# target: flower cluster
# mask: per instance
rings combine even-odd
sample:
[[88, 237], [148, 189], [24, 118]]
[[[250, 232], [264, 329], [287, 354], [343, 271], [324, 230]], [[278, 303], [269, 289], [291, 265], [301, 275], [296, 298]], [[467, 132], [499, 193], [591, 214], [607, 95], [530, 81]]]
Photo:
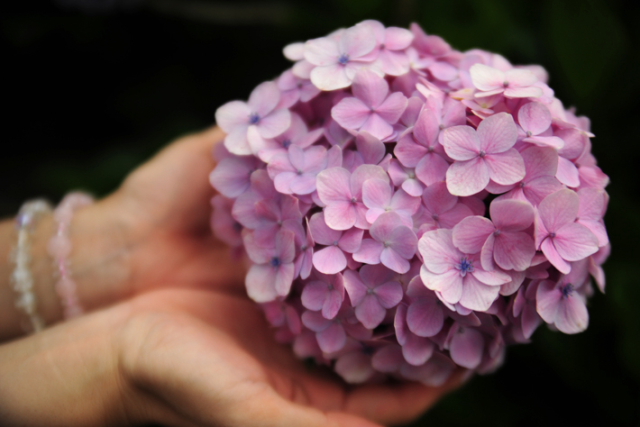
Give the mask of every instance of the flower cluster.
[[324, 37], [286, 46], [284, 55], [296, 63], [278, 78], [255, 87], [247, 102], [233, 100], [217, 109], [216, 122], [227, 134], [210, 181], [220, 194], [214, 198], [213, 228], [221, 240], [245, 251], [252, 263], [246, 278], [247, 294], [262, 306], [280, 341], [291, 343], [297, 356], [330, 365], [349, 383], [376, 381], [388, 375], [438, 386], [458, 367], [488, 373], [501, 365], [507, 344], [527, 342], [540, 323], [569, 334], [583, 331], [589, 322], [585, 299], [592, 293], [592, 280], [604, 291], [603, 263], [610, 249], [603, 218], [608, 200], [608, 177], [599, 169], [591, 152], [590, 120], [564, 108], [547, 83], [547, 74], [541, 66], [513, 66], [502, 56], [481, 50], [455, 51], [439, 36], [427, 35], [416, 23], [408, 30], [368, 20]]

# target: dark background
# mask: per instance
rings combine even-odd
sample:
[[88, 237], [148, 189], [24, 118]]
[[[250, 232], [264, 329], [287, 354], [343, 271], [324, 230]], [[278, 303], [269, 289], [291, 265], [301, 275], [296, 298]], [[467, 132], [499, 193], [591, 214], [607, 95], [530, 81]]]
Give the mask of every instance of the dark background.
[[0, 216], [14, 215], [23, 199], [41, 195], [56, 201], [69, 189], [83, 188], [101, 196], [115, 189], [127, 173], [177, 136], [211, 125], [215, 108], [232, 99], [246, 99], [252, 88], [290, 66], [280, 51], [288, 43], [321, 36], [340, 26], [349, 26], [371, 17], [389, 25], [407, 26], [415, 20], [429, 33], [441, 35], [460, 51], [476, 47], [501, 53], [516, 64], [539, 63], [550, 72], [550, 85], [566, 106], [578, 106], [578, 113], [590, 116], [595, 137], [593, 150], [603, 170], [611, 177], [609, 210], [606, 219], [614, 251], [606, 265], [607, 295], [597, 294], [590, 302], [591, 324], [587, 332], [571, 337], [542, 328], [534, 335], [533, 344], [509, 348], [505, 366], [495, 374], [475, 378], [464, 388], [446, 398], [413, 426], [568, 426], [594, 424], [640, 426], [640, 220], [640, 110], [637, 105], [640, 92], [640, 2], [629, 0], [522, 0], [516, 1], [481, 0], [334, 0], [328, 1], [276, 0], [269, 2], [194, 0], [35, 0], [27, 2], [7, 1], [0, 6], [2, 92], [0, 98], [3, 106], [0, 166]]

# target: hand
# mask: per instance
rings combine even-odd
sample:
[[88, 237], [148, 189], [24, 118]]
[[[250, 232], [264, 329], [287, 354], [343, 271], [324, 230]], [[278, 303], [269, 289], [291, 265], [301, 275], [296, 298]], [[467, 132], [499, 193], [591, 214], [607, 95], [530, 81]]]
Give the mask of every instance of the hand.
[[170, 289], [149, 292], [114, 306], [53, 327], [40, 334], [0, 346], [0, 417], [9, 425], [57, 426], [132, 425], [155, 422], [170, 426], [281, 426], [285, 427], [346, 426], [369, 427], [378, 425], [368, 420], [384, 424], [405, 423], [416, 417], [460, 381], [456, 377], [443, 387], [430, 388], [414, 383], [348, 387], [327, 370], [320, 368], [310, 371], [292, 355], [291, 349], [275, 342], [260, 310], [247, 298], [216, 291]]

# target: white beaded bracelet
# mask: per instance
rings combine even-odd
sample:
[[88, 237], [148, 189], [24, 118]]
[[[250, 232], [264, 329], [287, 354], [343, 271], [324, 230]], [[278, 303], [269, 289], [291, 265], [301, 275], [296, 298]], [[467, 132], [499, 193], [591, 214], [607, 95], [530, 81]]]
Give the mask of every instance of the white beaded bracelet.
[[45, 326], [44, 320], [40, 316], [37, 311], [37, 299], [33, 291], [34, 280], [29, 267], [31, 260], [31, 251], [30, 236], [36, 222], [43, 214], [51, 212], [52, 208], [50, 204], [44, 200], [39, 199], [28, 201], [20, 208], [16, 221], [18, 237], [15, 249], [12, 253], [12, 260], [16, 265], [11, 277], [14, 290], [18, 293], [18, 297], [16, 301], [16, 306], [24, 311], [29, 318], [30, 323], [30, 327], [24, 328], [36, 332], [41, 331]]

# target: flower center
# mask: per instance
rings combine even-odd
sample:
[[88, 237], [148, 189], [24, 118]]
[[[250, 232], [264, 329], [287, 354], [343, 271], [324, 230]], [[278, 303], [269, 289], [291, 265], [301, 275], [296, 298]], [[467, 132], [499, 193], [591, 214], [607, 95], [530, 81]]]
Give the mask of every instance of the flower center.
[[495, 230], [493, 234], [496, 238], [497, 237], [501, 235], [501, 230]]
[[526, 133], [527, 137], [531, 137], [532, 136], [532, 132], [531, 131], [527, 131]]
[[482, 149], [479, 153], [479, 157], [484, 158], [486, 156], [486, 152], [483, 150]]
[[279, 257], [274, 257], [270, 262], [271, 266], [275, 267], [279, 267], [282, 263], [282, 262]]
[[506, 88], [509, 86], [509, 82], [508, 81], [504, 81], [503, 83], [503, 87]]
[[342, 65], [346, 65], [349, 61], [349, 55], [345, 54], [343, 54], [339, 57], [338, 62]]
[[549, 235], [549, 237], [554, 238], [556, 237], [556, 233], [555, 232], [551, 232]]
[[252, 113], [249, 117], [249, 122], [252, 126], [253, 125], [257, 124], [260, 120], [260, 116], [256, 113]]
[[289, 147], [292, 143], [293, 142], [289, 139], [285, 139], [282, 143], [282, 146], [285, 148], [289, 148]]
[[358, 200], [356, 199], [358, 198], [352, 197], [351, 199], [351, 203], [354, 204], [356, 204]]
[[467, 257], [463, 257], [460, 262], [460, 264], [455, 267], [455, 268], [459, 270], [462, 277], [466, 276], [466, 274], [474, 271], [475, 270], [473, 264], [473, 262], [469, 260], [468, 259]]
[[575, 290], [572, 284], [569, 283], [564, 286], [561, 286], [560, 289], [563, 298], [568, 298], [574, 291]]

